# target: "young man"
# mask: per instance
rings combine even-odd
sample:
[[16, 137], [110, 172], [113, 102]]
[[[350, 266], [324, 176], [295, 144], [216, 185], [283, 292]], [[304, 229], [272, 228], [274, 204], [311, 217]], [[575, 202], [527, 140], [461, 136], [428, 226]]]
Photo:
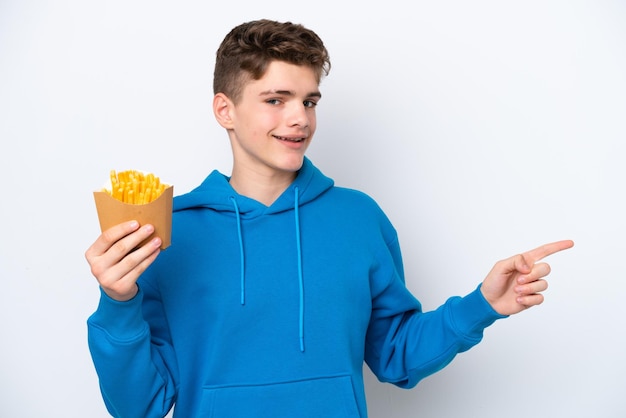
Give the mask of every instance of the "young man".
[[233, 170], [229, 177], [214, 170], [197, 189], [174, 199], [172, 246], [160, 254], [158, 237], [133, 252], [134, 248], [153, 232], [153, 226], [127, 222], [105, 231], [85, 253], [102, 291], [98, 309], [88, 320], [90, 350], [100, 379], [103, 398], [111, 415], [122, 417], [162, 417], [174, 406], [175, 417], [367, 417], [362, 370], [364, 360], [379, 379], [408, 389], [446, 365], [458, 354], [480, 342], [484, 328], [496, 320], [542, 303], [549, 266], [538, 260], [574, 245], [571, 241], [559, 241], [497, 263], [477, 289], [465, 297], [452, 297], [436, 311], [425, 312], [405, 287], [401, 255], [396, 231], [377, 204], [361, 192], [337, 187], [304, 156], [316, 130], [315, 108], [320, 100], [319, 82], [330, 70], [329, 55], [317, 34], [299, 25], [262, 20], [243, 24], [230, 31], [217, 51], [213, 106], [215, 117], [228, 134], [233, 152]]

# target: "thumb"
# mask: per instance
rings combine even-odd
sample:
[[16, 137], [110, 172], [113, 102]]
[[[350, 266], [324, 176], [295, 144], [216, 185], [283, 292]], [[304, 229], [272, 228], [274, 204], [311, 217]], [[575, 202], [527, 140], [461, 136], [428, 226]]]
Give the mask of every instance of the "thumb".
[[524, 274], [530, 273], [531, 269], [529, 265], [528, 261], [523, 254], [519, 254], [502, 260], [496, 264], [496, 271], [501, 274], [505, 274], [507, 275], [511, 273], [518, 272]]
[[531, 272], [531, 268], [529, 264], [530, 264], [523, 254], [519, 254], [517, 255], [512, 257], [512, 267], [511, 271], [517, 271], [523, 274], [526, 274]]

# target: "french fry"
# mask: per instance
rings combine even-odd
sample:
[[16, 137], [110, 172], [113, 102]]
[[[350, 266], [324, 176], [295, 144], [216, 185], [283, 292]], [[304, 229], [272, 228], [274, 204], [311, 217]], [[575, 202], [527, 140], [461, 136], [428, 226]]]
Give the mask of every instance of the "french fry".
[[146, 173], [136, 170], [128, 170], [117, 172], [111, 169], [110, 174], [110, 180], [111, 186], [110, 190], [106, 188], [102, 190], [117, 200], [130, 204], [147, 204], [157, 199], [168, 186], [160, 181], [160, 178], [151, 173]]

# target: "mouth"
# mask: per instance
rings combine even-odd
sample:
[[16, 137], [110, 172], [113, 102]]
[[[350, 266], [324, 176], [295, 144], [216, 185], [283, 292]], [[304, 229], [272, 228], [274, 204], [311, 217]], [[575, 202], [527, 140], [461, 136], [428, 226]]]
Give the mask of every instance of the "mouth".
[[282, 141], [296, 143], [302, 142], [306, 140], [306, 137], [288, 137], [278, 136], [274, 135], [274, 139], [275, 138]]

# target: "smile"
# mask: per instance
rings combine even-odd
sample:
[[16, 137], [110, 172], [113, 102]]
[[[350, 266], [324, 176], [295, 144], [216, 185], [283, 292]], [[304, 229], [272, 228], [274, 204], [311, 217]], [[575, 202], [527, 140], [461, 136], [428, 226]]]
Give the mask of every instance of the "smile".
[[301, 142], [305, 140], [306, 139], [305, 137], [291, 138], [277, 136], [273, 136], [277, 139], [282, 141], [293, 142]]

